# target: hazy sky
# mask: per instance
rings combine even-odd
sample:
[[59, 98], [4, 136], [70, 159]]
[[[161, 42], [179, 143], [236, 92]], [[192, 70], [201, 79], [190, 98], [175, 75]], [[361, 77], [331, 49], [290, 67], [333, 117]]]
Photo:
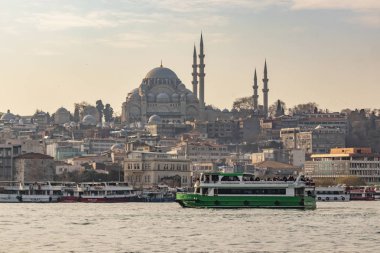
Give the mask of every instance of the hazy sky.
[[163, 65], [172, 69], [187, 87], [191, 89], [192, 54], [194, 42], [198, 46], [201, 29], [204, 35], [206, 72], [205, 91], [206, 103], [230, 109], [235, 98], [251, 95], [254, 69], [258, 71], [260, 94], [259, 99], [262, 103], [262, 74], [265, 57], [268, 63], [269, 83], [269, 100], [272, 104], [277, 98], [285, 101], [288, 107], [310, 101], [318, 103], [320, 107], [335, 110], [346, 108], [380, 108], [380, 0], [230, 0], [192, 1], [171, 0], [0, 0], [0, 113], [9, 109], [14, 113], [23, 115], [32, 114], [37, 108], [52, 113], [62, 105], [71, 111], [75, 102], [86, 101], [94, 104], [98, 98], [112, 105], [115, 111], [120, 113], [122, 104], [128, 92], [137, 87], [148, 71], [159, 65], [162, 58]]

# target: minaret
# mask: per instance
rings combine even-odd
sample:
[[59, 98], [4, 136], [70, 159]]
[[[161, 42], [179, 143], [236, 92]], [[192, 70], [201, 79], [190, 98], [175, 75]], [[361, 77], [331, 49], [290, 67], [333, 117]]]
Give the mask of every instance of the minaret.
[[204, 80], [205, 74], [204, 70], [205, 66], [204, 61], [204, 56], [205, 58], [203, 47], [203, 37], [201, 32], [200, 46], [199, 63], [198, 68], [199, 66], [199, 74], [198, 72], [199, 80], [199, 98], [200, 108], [203, 109], [204, 109], [205, 105], [204, 96]]
[[196, 48], [194, 44], [193, 59], [193, 63], [192, 67], [193, 69], [192, 76], [193, 78], [192, 82], [193, 88], [193, 93], [196, 98], [198, 98], [198, 82], [197, 63], [197, 59]]
[[258, 88], [257, 79], [256, 68], [254, 74], [254, 78], [253, 93], [254, 91], [253, 96], [253, 107], [254, 111], [257, 111], [258, 109], [258, 96], [259, 98], [258, 92]]
[[263, 90], [262, 88], [263, 93], [264, 115], [266, 117], [268, 117], [268, 91], [269, 91], [268, 87], [268, 83], [269, 79], [267, 77], [267, 66], [266, 61], [265, 59], [264, 73], [263, 84]]

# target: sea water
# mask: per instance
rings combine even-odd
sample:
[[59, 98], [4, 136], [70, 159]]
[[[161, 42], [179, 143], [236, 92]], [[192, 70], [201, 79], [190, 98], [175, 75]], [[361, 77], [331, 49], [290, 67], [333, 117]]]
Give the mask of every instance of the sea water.
[[380, 201], [352, 202], [339, 203], [317, 203], [317, 210], [253, 209], [199, 209], [183, 208], [175, 203], [118, 203], [114, 204], [74, 203], [28, 204], [24, 203], [8, 204], [0, 204], [0, 252], [372, 252], [380, 252]]

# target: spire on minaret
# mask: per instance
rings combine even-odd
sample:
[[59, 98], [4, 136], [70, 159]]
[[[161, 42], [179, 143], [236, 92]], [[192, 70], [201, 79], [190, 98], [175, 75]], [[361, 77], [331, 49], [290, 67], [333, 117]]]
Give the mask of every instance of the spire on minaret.
[[253, 107], [254, 111], [257, 111], [258, 109], [258, 99], [259, 95], [258, 94], [258, 89], [257, 78], [256, 67], [255, 69], [254, 75], [254, 79], [253, 92], [254, 90], [253, 99]]
[[192, 67], [193, 69], [192, 76], [193, 78], [192, 82], [193, 88], [193, 93], [196, 98], [198, 98], [198, 82], [197, 63], [197, 59], [196, 48], [194, 44], [193, 59], [193, 63]]
[[163, 67], [162, 62], [162, 58], [161, 61], [160, 67], [162, 68]]
[[204, 95], [204, 80], [205, 74], [204, 70], [205, 68], [204, 59], [205, 55], [204, 55], [203, 36], [201, 32], [200, 45], [199, 63], [198, 68], [199, 66], [199, 71], [198, 75], [199, 79], [199, 98], [200, 108], [203, 109], [204, 109], [205, 105]]
[[262, 88], [263, 93], [263, 97], [264, 101], [263, 100], [264, 106], [264, 113], [265, 117], [268, 117], [268, 91], [269, 91], [268, 87], [268, 83], [269, 79], [267, 77], [267, 66], [266, 61], [265, 59], [264, 72], [264, 78], [262, 79], [263, 81], [263, 90]]

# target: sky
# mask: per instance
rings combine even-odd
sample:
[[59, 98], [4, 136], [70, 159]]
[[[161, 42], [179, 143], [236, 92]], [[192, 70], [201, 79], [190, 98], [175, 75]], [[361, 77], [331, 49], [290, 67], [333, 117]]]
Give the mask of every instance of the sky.
[[258, 74], [261, 104], [263, 97], [261, 93], [264, 61], [267, 60], [269, 83], [269, 103], [273, 103], [278, 99], [283, 100], [288, 108], [301, 103], [315, 102], [322, 108], [327, 108], [331, 111], [339, 111], [345, 108], [380, 108], [380, 0], [212, 0], [208, 1], [196, 0], [189, 1], [169, 0], [0, 0], [0, 112], [5, 112], [9, 109], [13, 114], [32, 115], [37, 109], [53, 113], [61, 106], [73, 111], [74, 103], [84, 101], [93, 104], [99, 99], [113, 107], [116, 113], [121, 114], [121, 104], [132, 89], [137, 88], [149, 70], [159, 66], [162, 59], [164, 66], [172, 69], [186, 86], [191, 89], [192, 56], [194, 43], [198, 50], [201, 30], [203, 34], [205, 49], [205, 102], [221, 108], [231, 109], [233, 101], [238, 98], [252, 95], [253, 75], [256, 67]]

